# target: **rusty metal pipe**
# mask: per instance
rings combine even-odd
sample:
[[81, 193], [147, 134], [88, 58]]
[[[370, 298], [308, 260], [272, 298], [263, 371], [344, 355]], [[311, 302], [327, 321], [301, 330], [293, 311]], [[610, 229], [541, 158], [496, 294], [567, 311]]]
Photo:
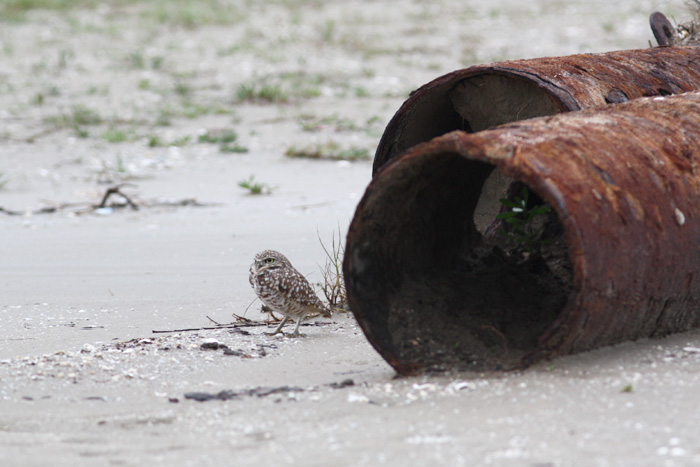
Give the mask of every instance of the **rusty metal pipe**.
[[[471, 134], [458, 130], [418, 145], [385, 166], [372, 180], [357, 208], [347, 236], [344, 269], [349, 305], [371, 344], [401, 374], [444, 369], [519, 369], [539, 360], [629, 340], [687, 330], [700, 324], [700, 92], [683, 95], [640, 99], [594, 111], [573, 112], [518, 122]], [[488, 184], [500, 177], [511, 187], [521, 182], [554, 211], [565, 249], [564, 273], [557, 274], [553, 265], [515, 260], [490, 243], [474, 213], [484, 208]]]
[[374, 160], [373, 174], [390, 160], [415, 145], [454, 130], [472, 132], [490, 128], [509, 122], [574, 110], [602, 107], [609, 103], [619, 103], [640, 97], [671, 95], [700, 89], [700, 47], [667, 47], [520, 60], [473, 66], [444, 75], [414, 91], [390, 121], [380, 141]]

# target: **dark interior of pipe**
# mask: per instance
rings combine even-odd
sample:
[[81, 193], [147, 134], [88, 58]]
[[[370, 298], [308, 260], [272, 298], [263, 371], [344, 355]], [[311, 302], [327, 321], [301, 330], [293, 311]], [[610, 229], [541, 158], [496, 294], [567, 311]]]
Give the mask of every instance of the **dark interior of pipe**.
[[[523, 356], [536, 349], [538, 338], [557, 317], [565, 305], [571, 290], [571, 268], [562, 228], [553, 210], [546, 214], [538, 225], [541, 243], [535, 251], [528, 252], [508, 242], [498, 213], [508, 209], [499, 198], [513, 198], [525, 188], [523, 184], [509, 179], [488, 164], [468, 160], [456, 155], [443, 155], [415, 159], [410, 170], [393, 174], [391, 184], [376, 201], [381, 217], [374, 219], [371, 231], [384, 233], [371, 239], [373, 257], [362, 259], [367, 268], [363, 280], [373, 288], [373, 305], [380, 301], [388, 314], [386, 324], [392, 350], [399, 360], [424, 369], [462, 368], [472, 370], [515, 368]], [[532, 207], [545, 204], [531, 189], [528, 202]]]

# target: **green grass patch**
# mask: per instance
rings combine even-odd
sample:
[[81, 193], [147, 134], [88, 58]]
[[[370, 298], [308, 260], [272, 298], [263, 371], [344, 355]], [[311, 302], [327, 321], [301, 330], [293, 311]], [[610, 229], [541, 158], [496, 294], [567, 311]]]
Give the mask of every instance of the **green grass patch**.
[[208, 131], [204, 134], [199, 136], [198, 141], [200, 143], [204, 143], [219, 144], [219, 151], [223, 153], [244, 153], [248, 152], [248, 148], [237, 144], [238, 134], [233, 130], [224, 129], [226, 130], [212, 130]]
[[148, 146], [152, 148], [157, 147], [184, 146], [189, 144], [191, 138], [188, 135], [182, 136], [172, 141], [168, 142], [164, 141], [161, 137], [155, 134], [150, 134], [146, 136], [146, 142]]
[[247, 18], [243, 9], [228, 2], [223, 2], [219, 0], [151, 0], [147, 1], [129, 0], [66, 0], [0, 0], [0, 21], [19, 22], [26, 20], [27, 13], [33, 10], [46, 10], [58, 12], [67, 12], [78, 9], [93, 9], [105, 3], [114, 8], [134, 5], [143, 20], [147, 21], [193, 29], [198, 27], [212, 25], [229, 25], [239, 23]]
[[243, 179], [238, 182], [238, 186], [243, 189], [248, 191], [249, 195], [254, 195], [271, 194], [274, 188], [269, 186], [267, 183], [256, 182], [253, 174], [247, 179]]
[[72, 115], [68, 116], [73, 125], [96, 125], [101, 124], [103, 120], [97, 111], [88, 107], [82, 105], [78, 105], [73, 108]]
[[276, 75], [257, 77], [239, 85], [235, 92], [235, 98], [239, 101], [270, 103], [284, 103], [294, 100], [317, 98], [322, 95], [324, 88], [329, 88], [338, 94], [348, 91], [347, 77], [329, 76], [322, 74], [311, 74], [301, 71], [299, 72], [287, 72]]
[[335, 141], [331, 141], [326, 143], [311, 145], [299, 148], [295, 146], [289, 147], [285, 153], [286, 157], [295, 158], [319, 159], [330, 160], [344, 160], [349, 161], [366, 160], [370, 160], [370, 153], [368, 149], [351, 146], [352, 147], [344, 147]]
[[335, 114], [324, 116], [317, 116], [313, 114], [304, 114], [299, 117], [299, 123], [302, 130], [306, 132], [317, 132], [325, 130], [331, 130], [337, 132], [363, 132], [372, 133], [378, 126], [381, 119], [377, 116], [370, 117], [364, 123], [359, 124], [351, 119]]
[[235, 94], [237, 101], [259, 102], [282, 103], [289, 101], [289, 95], [283, 91], [280, 85], [276, 84], [258, 83], [256, 82], [242, 83], [237, 89]]
[[246, 19], [245, 13], [239, 8], [229, 2], [223, 2], [219, 0], [170, 0], [166, 1], [157, 1], [143, 2], [142, 17], [147, 20], [154, 20], [162, 24], [175, 25], [191, 29], [209, 25], [229, 25], [239, 23]]
[[130, 133], [122, 129], [112, 126], [110, 126], [102, 135], [102, 139], [108, 142], [113, 143], [118, 143], [125, 142], [131, 139], [130, 137]]
[[79, 138], [85, 138], [89, 136], [88, 132], [83, 128], [86, 126], [92, 126], [101, 124], [104, 121], [97, 111], [86, 106], [80, 105], [73, 106], [72, 112], [46, 118], [44, 122], [57, 128], [73, 128]]
[[79, 8], [93, 8], [104, 2], [101, 0], [0, 0], [0, 20], [5, 21], [12, 22], [25, 21], [26, 15], [29, 11], [39, 9], [55, 11], [68, 11]]

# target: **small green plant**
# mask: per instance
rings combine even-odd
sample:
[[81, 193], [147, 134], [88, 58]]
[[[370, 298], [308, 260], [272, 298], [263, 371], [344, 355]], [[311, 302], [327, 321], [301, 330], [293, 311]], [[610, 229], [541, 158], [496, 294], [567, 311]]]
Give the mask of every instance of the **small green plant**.
[[219, 151], [223, 153], [244, 153], [248, 151], [247, 148], [237, 144], [238, 134], [233, 130], [211, 130], [199, 136], [198, 141], [200, 143], [210, 143], [219, 144]]
[[188, 144], [190, 140], [190, 136], [189, 135], [185, 135], [175, 139], [168, 144], [168, 146], [174, 146], [178, 147], [187, 145]]
[[102, 123], [102, 119], [98, 112], [90, 108], [80, 105], [73, 108], [72, 120], [75, 125], [96, 125]]
[[129, 134], [125, 131], [121, 129], [117, 128], [113, 126], [111, 126], [102, 134], [102, 138], [106, 141], [112, 143], [120, 143], [129, 140]]
[[96, 170], [97, 178], [99, 183], [112, 183], [117, 180], [121, 181], [138, 178], [129, 168], [125, 162], [121, 154], [116, 154], [113, 162], [110, 162], [104, 159], [101, 160], [101, 168]]
[[82, 128], [83, 126], [97, 125], [103, 122], [101, 115], [89, 107], [78, 105], [72, 108], [72, 114], [63, 114], [47, 118], [45, 122], [52, 125], [56, 128], [73, 128], [77, 137], [84, 138], [88, 136], [88, 132]]
[[510, 209], [495, 216], [504, 221], [507, 227], [500, 232], [515, 246], [519, 246], [527, 252], [531, 253], [537, 250], [540, 244], [548, 242], [548, 240], [541, 240], [542, 228], [533, 222], [537, 217], [550, 212], [551, 208], [545, 204], [529, 206], [530, 196], [529, 191], [527, 187], [523, 187], [522, 196], [516, 196], [512, 199], [504, 198], [500, 199], [501, 204]]
[[171, 141], [167, 142], [161, 139], [161, 137], [155, 134], [150, 134], [146, 136], [146, 142], [148, 146], [152, 148], [156, 147], [175, 146], [183, 146], [187, 145], [190, 141], [190, 136], [188, 135], [182, 136]]
[[367, 119], [364, 124], [359, 124], [349, 118], [340, 116], [336, 113], [331, 115], [323, 116], [318, 116], [314, 114], [303, 114], [299, 116], [299, 124], [302, 130], [306, 132], [318, 132], [324, 130], [331, 130], [335, 132], [365, 132], [372, 135], [379, 127], [380, 119], [377, 115]]
[[208, 25], [230, 25], [243, 21], [246, 17], [244, 12], [230, 3], [223, 3], [217, 0], [173, 0], [169, 1], [152, 1], [143, 3], [142, 15], [146, 20], [193, 29]]
[[341, 232], [339, 227], [337, 242], [334, 231], [330, 249], [324, 244], [319, 233], [318, 236], [319, 240], [326, 256], [326, 260], [324, 265], [321, 270], [322, 272], [323, 282], [318, 284], [330, 306], [334, 309], [341, 310], [347, 309], [347, 297], [343, 273], [343, 268], [344, 246], [342, 243]]
[[129, 61], [131, 67], [135, 69], [145, 69], [145, 62], [143, 53], [140, 49], [129, 54], [128, 59], [128, 63]]
[[627, 384], [622, 388], [621, 392], [626, 393], [631, 393], [633, 392], [633, 388], [632, 384]]
[[158, 135], [152, 134], [147, 136], [147, 145], [152, 148], [155, 147], [161, 147], [166, 145]]
[[31, 102], [34, 105], [42, 105], [44, 102], [44, 97], [43, 93], [39, 92], [38, 92], [32, 97]]
[[116, 154], [116, 163], [115, 170], [120, 174], [125, 174], [127, 173], [127, 169], [124, 162], [123, 158], [120, 154]]
[[274, 188], [265, 183], [256, 182], [253, 174], [247, 180], [245, 179], [239, 181], [238, 184], [239, 187], [248, 191], [250, 195], [254, 195], [271, 194]]
[[43, 9], [57, 11], [69, 11], [76, 8], [90, 8], [95, 7], [101, 3], [99, 0], [3, 0], [0, 4], [0, 19], [6, 21], [18, 22], [26, 20], [26, 13], [34, 9]]
[[151, 58], [151, 67], [155, 70], [160, 70], [164, 62], [164, 57], [160, 56], [155, 56]]
[[237, 133], [233, 130], [211, 130], [199, 136], [198, 141], [200, 143], [231, 143], [236, 141], [238, 137]]
[[175, 83], [174, 89], [175, 93], [184, 98], [188, 97], [192, 94], [193, 90], [190, 84], [182, 80], [178, 79]]
[[314, 115], [307, 114], [300, 116], [300, 125], [302, 130], [308, 132], [317, 132], [326, 129], [331, 129], [336, 132], [357, 131], [358, 127], [352, 120], [346, 117], [341, 117], [337, 114], [321, 117]]
[[236, 91], [236, 98], [240, 101], [259, 102], [261, 101], [273, 103], [283, 103], [289, 101], [289, 96], [279, 85], [263, 83], [252, 82], [241, 84]]
[[159, 109], [155, 124], [158, 126], [169, 126], [173, 123], [171, 120], [173, 116], [172, 110], [168, 108]]
[[331, 141], [324, 144], [318, 144], [300, 148], [293, 146], [287, 149], [285, 153], [286, 157], [295, 158], [323, 159], [330, 160], [344, 160], [349, 161], [366, 160], [370, 159], [370, 154], [368, 149], [355, 147], [343, 148], [338, 142]]

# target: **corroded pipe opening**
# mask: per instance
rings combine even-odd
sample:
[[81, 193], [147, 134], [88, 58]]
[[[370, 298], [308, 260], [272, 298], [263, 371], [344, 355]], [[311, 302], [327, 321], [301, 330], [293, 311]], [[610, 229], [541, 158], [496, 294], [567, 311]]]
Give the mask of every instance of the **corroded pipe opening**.
[[[467, 159], [456, 154], [442, 153], [413, 158], [410, 164], [397, 166], [379, 192], [373, 193], [371, 201], [361, 209], [373, 219], [362, 224], [367, 231], [382, 231], [363, 247], [370, 250], [356, 256], [354, 274], [362, 274], [361, 283], [381, 284], [374, 300], [386, 307], [387, 321], [381, 324], [383, 345], [389, 342], [398, 361], [411, 362], [411, 366], [437, 370], [442, 368], [495, 369], [516, 367], [524, 356], [536, 350], [539, 337], [550, 327], [568, 300], [571, 289], [571, 268], [561, 226], [554, 212], [547, 214], [542, 225], [537, 226], [541, 248], [535, 252], [504, 237], [504, 228], [496, 216], [504, 207], [498, 200], [523, 191], [524, 185], [503, 176], [493, 165]], [[540, 204], [535, 193], [530, 190], [529, 202]]]
[[659, 48], [520, 60], [474, 66], [439, 77], [415, 91], [396, 113], [386, 128], [375, 155], [373, 173], [377, 173], [387, 162], [413, 146], [454, 130], [473, 132], [494, 127], [501, 124], [574, 110], [602, 107], [611, 103], [620, 103], [640, 97], [671, 95], [700, 89], [700, 47], [663, 47]]
[[[505, 369], [525, 366], [539, 359], [584, 350], [636, 338], [661, 335], [700, 326], [700, 145], [700, 93], [638, 100], [596, 112], [583, 111], [525, 121], [475, 133], [453, 132], [419, 145], [392, 161], [374, 178], [358, 207], [348, 233], [344, 269], [349, 305], [372, 345], [401, 374], [444, 369]], [[523, 235], [513, 233], [524, 223], [507, 221], [518, 206], [517, 216], [536, 211]]]

